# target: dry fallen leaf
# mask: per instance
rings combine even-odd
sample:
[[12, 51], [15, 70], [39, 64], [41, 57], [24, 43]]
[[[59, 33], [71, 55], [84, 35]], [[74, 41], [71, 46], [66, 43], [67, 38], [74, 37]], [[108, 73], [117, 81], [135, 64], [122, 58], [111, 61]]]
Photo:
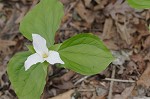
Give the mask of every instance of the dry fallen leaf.
[[147, 67], [144, 72], [141, 76], [139, 80], [137, 81], [137, 85], [141, 85], [147, 87], [145, 88], [149, 88], [150, 86], [150, 76], [149, 78], [150, 74], [150, 61], [147, 65]]
[[[130, 12], [135, 13], [133, 8], [132, 8], [127, 4], [128, 3], [123, 1], [125, 0], [116, 0], [116, 1], [113, 5], [113, 3], [108, 4], [104, 9], [105, 13], [107, 16], [111, 15], [113, 19], [116, 19], [116, 14], [123, 14], [124, 15], [128, 12]], [[129, 14], [128, 13], [128, 15], [129, 15]]]
[[111, 50], [119, 50], [120, 49], [115, 43], [112, 39], [108, 40], [104, 40], [104, 43], [107, 47], [108, 48]]
[[98, 5], [97, 4], [94, 8], [94, 10], [98, 10], [103, 9], [108, 2], [110, 0], [95, 0], [95, 1]]
[[90, 7], [91, 1], [93, 0], [84, 0], [85, 5], [86, 7]]
[[136, 85], [132, 85], [134, 86], [128, 87], [119, 95], [115, 95], [113, 99], [128, 99], [128, 98], [130, 95], [135, 86]]
[[11, 29], [13, 28], [11, 27], [13, 27], [15, 23], [15, 19], [16, 19], [18, 15], [16, 10], [14, 8], [10, 17], [2, 31], [0, 31], [0, 35], [2, 35], [7, 32]]
[[122, 65], [126, 62], [124, 61], [130, 60], [130, 57], [129, 57], [132, 53], [133, 52], [129, 52], [127, 51], [121, 50], [120, 52], [118, 51], [112, 51], [113, 56], [117, 58], [112, 62], [112, 63], [116, 65]]
[[135, 70], [136, 72], [137, 70], [137, 64], [136, 66], [135, 62], [131, 61], [127, 64], [126, 71], [126, 73], [129, 74], [133, 74]]
[[148, 96], [149, 98], [150, 94], [150, 90], [149, 92], [150, 88], [150, 76], [149, 78], [150, 72], [150, 61], [148, 64], [147, 62], [147, 67], [144, 72], [141, 76], [139, 80], [137, 81], [137, 85], [136, 86], [132, 92], [131, 96], [129, 97], [137, 97], [134, 99], [138, 99], [138, 97], [141, 97], [141, 99], [150, 99], [145, 97], [146, 96]]
[[17, 44], [16, 43], [15, 41], [5, 40], [0, 40], [0, 48], [3, 48], [4, 46], [4, 48], [9, 46], [13, 46]]
[[140, 23], [135, 25], [136, 29], [139, 34], [137, 41], [138, 41], [144, 36], [150, 35], [150, 32], [149, 32], [147, 24], [146, 25], [145, 21], [140, 21], [138, 22]]
[[97, 99], [101, 99], [105, 97], [106, 97], [107, 93], [108, 95], [108, 90], [107, 90], [104, 88], [99, 87], [101, 88], [96, 88], [97, 98]]
[[14, 46], [18, 43], [16, 41], [8, 40], [0, 40], [0, 56], [1, 58], [4, 54], [4, 56], [9, 54], [12, 53], [12, 50], [10, 50], [10, 46]]
[[82, 1], [80, 0], [80, 1], [77, 5], [75, 9], [82, 19], [86, 21], [87, 23], [92, 24], [94, 21], [95, 17], [92, 11], [89, 10], [85, 8], [85, 7]]
[[148, 53], [144, 58], [145, 61], [150, 61], [150, 53]]
[[110, 39], [112, 37], [112, 33], [111, 30], [112, 32], [113, 20], [110, 18], [109, 18], [105, 20], [105, 22], [103, 30], [102, 39]]
[[1, 12], [4, 6], [4, 4], [2, 3], [0, 3], [0, 10]]
[[20, 16], [16, 19], [15, 23], [18, 24], [20, 23], [27, 11], [27, 7], [23, 7], [19, 10], [21, 10]]
[[141, 54], [136, 54], [131, 56], [131, 60], [133, 60], [135, 62], [142, 62], [143, 60], [143, 56], [142, 58]]
[[50, 99], [71, 99], [72, 94], [76, 91], [74, 90], [70, 90], [66, 92], [57, 96], [52, 98], [47, 98]]
[[75, 72], [70, 70], [70, 71], [65, 74], [60, 78], [65, 81], [69, 81], [75, 74]]
[[117, 30], [120, 35], [121, 38], [126, 41], [126, 42], [129, 46], [132, 42], [132, 38], [130, 34], [131, 34], [131, 31], [129, 31], [128, 24], [129, 23], [124, 23], [123, 25], [119, 23], [116, 22]]
[[74, 86], [72, 82], [70, 81], [66, 82], [62, 82], [62, 84], [54, 85], [54, 84], [52, 85], [59, 89], [65, 89], [65, 90], [74, 88]]
[[144, 48], [145, 49], [150, 48], [150, 36], [148, 36], [144, 42], [143, 46]]

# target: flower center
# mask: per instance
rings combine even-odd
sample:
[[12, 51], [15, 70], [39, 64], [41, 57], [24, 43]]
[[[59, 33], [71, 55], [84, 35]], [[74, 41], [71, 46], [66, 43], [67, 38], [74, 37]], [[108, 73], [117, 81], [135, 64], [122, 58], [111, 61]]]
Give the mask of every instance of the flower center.
[[43, 58], [47, 58], [49, 56], [45, 53], [41, 56], [43, 56]]

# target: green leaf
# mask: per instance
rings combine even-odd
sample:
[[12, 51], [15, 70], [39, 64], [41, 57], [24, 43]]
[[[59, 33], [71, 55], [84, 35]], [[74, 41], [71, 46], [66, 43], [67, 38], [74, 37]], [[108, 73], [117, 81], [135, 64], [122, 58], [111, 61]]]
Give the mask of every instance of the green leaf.
[[139, 9], [149, 9], [150, 7], [150, 0], [127, 0], [128, 3], [131, 7]]
[[31, 53], [35, 53], [35, 51], [32, 45], [26, 45], [28, 49]]
[[49, 50], [50, 49], [51, 50], [58, 51], [60, 47], [62, 44], [61, 42], [60, 44], [57, 44], [50, 46]]
[[24, 36], [30, 40], [32, 40], [32, 34], [35, 33], [33, 34], [38, 34], [45, 38], [47, 42], [47, 46], [49, 46], [53, 44], [54, 44], [54, 40], [55, 34], [57, 30], [59, 27], [62, 17], [64, 14], [63, 9], [63, 5], [57, 0], [41, 0], [41, 2], [34, 7], [24, 18], [20, 24], [20, 31]]
[[91, 75], [96, 74], [100, 72], [106, 68], [114, 59], [114, 58], [109, 50], [107, 49], [103, 43], [98, 37], [91, 34], [79, 34], [67, 40], [63, 43], [62, 44], [58, 51], [60, 54], [61, 59], [65, 62], [64, 67], [67, 68], [68, 68], [82, 74], [87, 75]]
[[47, 63], [39, 63], [35, 65], [34, 65], [27, 71], [25, 71], [24, 64], [25, 61], [30, 54], [31, 56], [31, 53], [29, 52], [23, 52], [16, 54], [9, 62], [7, 70], [9, 77], [9, 78], [14, 89], [19, 99], [40, 99], [40, 95], [42, 94], [44, 87], [46, 83], [47, 68]]

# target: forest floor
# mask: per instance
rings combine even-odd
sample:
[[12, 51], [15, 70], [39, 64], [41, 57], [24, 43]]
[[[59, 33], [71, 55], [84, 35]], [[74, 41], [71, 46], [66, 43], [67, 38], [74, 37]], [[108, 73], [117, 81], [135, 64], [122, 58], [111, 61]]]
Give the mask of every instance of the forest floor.
[[[53, 73], [49, 73], [48, 80], [44, 92], [42, 96], [43, 99], [150, 99], [150, 37], [150, 33], [148, 27], [150, 20], [150, 10], [136, 10], [128, 6], [125, 0], [59, 0], [64, 4], [65, 8], [65, 15], [62, 20], [62, 23], [58, 31], [55, 40], [57, 44], [79, 33], [92, 33], [98, 36], [112, 52], [114, 56], [118, 58], [118, 60], [111, 63], [106, 70], [96, 75], [90, 76], [86, 76], [78, 74], [72, 71], [52, 66]], [[23, 17], [34, 5], [38, 3], [38, 0], [0, 0], [0, 99], [17, 99], [9, 80], [6, 70], [8, 62], [13, 55], [18, 52], [22, 51], [27, 50], [25, 45], [31, 43], [19, 33], [19, 24]]]

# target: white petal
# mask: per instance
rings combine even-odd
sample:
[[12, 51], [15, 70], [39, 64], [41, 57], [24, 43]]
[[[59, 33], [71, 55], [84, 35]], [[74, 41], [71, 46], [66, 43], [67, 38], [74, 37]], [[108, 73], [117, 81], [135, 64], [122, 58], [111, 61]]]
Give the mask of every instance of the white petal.
[[48, 54], [48, 49], [46, 45], [46, 40], [44, 38], [37, 34], [32, 34], [33, 42], [33, 46], [35, 50], [38, 54], [42, 56], [44, 54]]
[[64, 64], [64, 63], [61, 59], [59, 53], [55, 51], [49, 51], [49, 55], [48, 58], [44, 59], [51, 64], [59, 63]]
[[24, 67], [25, 65], [25, 70], [27, 70], [33, 65], [39, 62], [42, 62], [40, 63], [44, 62], [44, 60], [39, 54], [35, 53], [35, 54], [30, 55], [25, 62]]

